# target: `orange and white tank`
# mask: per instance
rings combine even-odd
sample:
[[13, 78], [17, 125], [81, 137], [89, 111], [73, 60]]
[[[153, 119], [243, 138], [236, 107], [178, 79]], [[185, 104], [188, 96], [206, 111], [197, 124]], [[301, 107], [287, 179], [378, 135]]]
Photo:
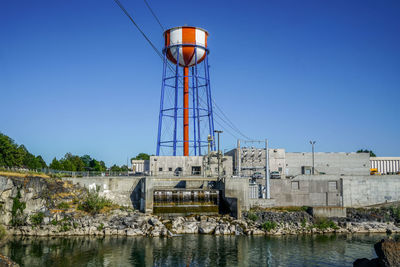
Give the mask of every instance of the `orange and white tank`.
[[[180, 27], [176, 27], [169, 29], [164, 32], [166, 55], [168, 59], [175, 64], [177, 64], [178, 52], [177, 52], [179, 48], [179, 65], [183, 67], [190, 67], [196, 64], [196, 57], [197, 59], [197, 64], [203, 61], [206, 55], [207, 42], [208, 32], [205, 30], [197, 27], [184, 26]], [[197, 49], [194, 48], [196, 47], [192, 45], [197, 45]], [[197, 55], [195, 57], [195, 50]]]

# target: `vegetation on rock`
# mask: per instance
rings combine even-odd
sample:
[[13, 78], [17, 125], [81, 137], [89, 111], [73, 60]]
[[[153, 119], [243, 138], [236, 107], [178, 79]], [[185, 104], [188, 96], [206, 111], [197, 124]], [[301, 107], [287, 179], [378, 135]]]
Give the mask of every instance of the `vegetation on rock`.
[[13, 204], [11, 214], [12, 216], [11, 221], [11, 225], [16, 226], [18, 226], [25, 225], [26, 221], [26, 217], [23, 212], [26, 207], [26, 203], [20, 200], [21, 198], [21, 194], [19, 189], [18, 188], [17, 194], [13, 199]]
[[269, 231], [275, 229], [277, 226], [276, 222], [272, 221], [267, 221], [262, 224], [262, 229], [263, 229], [267, 231]]
[[258, 216], [254, 213], [253, 212], [249, 212], [247, 216], [248, 218], [249, 219], [253, 221], [254, 221], [258, 220]]
[[99, 213], [103, 208], [107, 207], [111, 207], [113, 204], [110, 200], [104, 197], [99, 196], [99, 194], [96, 189], [96, 191], [89, 191], [86, 196], [83, 200], [79, 202], [78, 207], [79, 210], [82, 210], [87, 212], [93, 214]]
[[324, 230], [329, 228], [334, 229], [339, 229], [339, 227], [333, 221], [323, 217], [319, 218], [316, 218], [315, 222], [313, 226], [313, 227], [318, 229], [320, 230]]
[[37, 226], [43, 223], [44, 215], [44, 213], [42, 212], [38, 212], [38, 213], [31, 215], [30, 218], [31, 222], [33, 226]]

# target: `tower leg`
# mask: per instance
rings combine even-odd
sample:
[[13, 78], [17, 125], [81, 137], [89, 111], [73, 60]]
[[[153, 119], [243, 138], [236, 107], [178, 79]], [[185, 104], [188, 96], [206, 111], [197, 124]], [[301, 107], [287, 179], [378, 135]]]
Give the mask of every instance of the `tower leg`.
[[156, 154], [158, 157], [160, 153], [161, 139], [161, 134], [162, 124], [163, 114], [164, 96], [166, 72], [166, 68], [167, 62], [166, 53], [164, 53], [163, 64], [163, 71], [162, 80], [161, 95], [160, 106], [159, 119], [158, 130], [157, 143]]
[[184, 107], [183, 112], [183, 124], [184, 148], [183, 153], [184, 151], [184, 156], [189, 156], [189, 69], [188, 67], [184, 67], [184, 75], [183, 73], [184, 79], [184, 84], [183, 103]]

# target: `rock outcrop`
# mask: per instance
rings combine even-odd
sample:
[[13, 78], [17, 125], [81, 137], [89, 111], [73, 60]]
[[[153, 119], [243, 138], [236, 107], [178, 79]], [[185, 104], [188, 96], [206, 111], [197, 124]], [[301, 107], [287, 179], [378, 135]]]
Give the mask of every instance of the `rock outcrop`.
[[355, 267], [396, 267], [400, 266], [400, 241], [396, 241], [391, 239], [384, 239], [374, 245], [374, 248], [378, 258], [370, 260], [365, 258], [356, 260], [353, 265]]
[[0, 267], [19, 267], [20, 265], [16, 263], [9, 258], [5, 256], [0, 254]]

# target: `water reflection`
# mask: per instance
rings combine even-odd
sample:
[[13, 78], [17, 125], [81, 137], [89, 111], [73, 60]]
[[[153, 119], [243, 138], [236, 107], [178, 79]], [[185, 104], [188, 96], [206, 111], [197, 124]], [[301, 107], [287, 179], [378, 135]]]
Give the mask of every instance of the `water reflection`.
[[351, 266], [354, 259], [366, 257], [370, 258], [374, 257], [373, 244], [386, 236], [377, 234], [369, 235], [334, 235], [269, 237], [223, 236], [188, 235], [172, 238], [145, 238], [141, 237], [131, 238], [114, 237], [98, 238], [89, 237], [51, 238], [13, 238], [7, 244], [0, 248], [0, 252], [10, 257], [22, 266]]

